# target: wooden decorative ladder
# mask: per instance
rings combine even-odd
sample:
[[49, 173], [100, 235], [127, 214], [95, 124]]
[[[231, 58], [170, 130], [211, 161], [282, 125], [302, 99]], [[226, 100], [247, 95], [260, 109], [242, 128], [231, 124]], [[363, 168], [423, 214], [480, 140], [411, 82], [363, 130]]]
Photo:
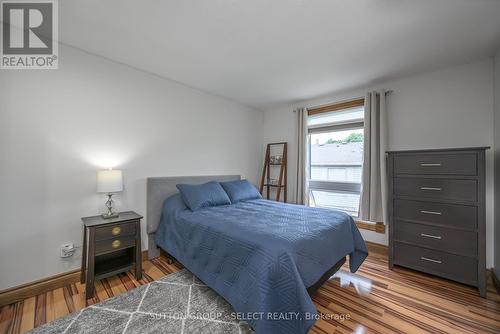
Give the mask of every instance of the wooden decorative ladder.
[[[265, 198], [270, 199], [270, 188], [276, 188], [276, 201], [280, 201], [280, 197], [283, 190], [283, 196], [284, 202], [287, 202], [287, 142], [278, 142], [276, 143], [271, 143], [267, 145], [263, 170], [260, 187], [260, 192], [264, 197], [264, 187], [266, 192]], [[279, 166], [280, 168], [279, 173], [279, 177], [276, 183], [271, 182], [271, 169]], [[282, 146], [281, 152], [273, 156], [274, 158], [273, 160], [271, 156], [271, 151], [274, 146]], [[275, 156], [281, 155], [281, 160], [277, 160]]]

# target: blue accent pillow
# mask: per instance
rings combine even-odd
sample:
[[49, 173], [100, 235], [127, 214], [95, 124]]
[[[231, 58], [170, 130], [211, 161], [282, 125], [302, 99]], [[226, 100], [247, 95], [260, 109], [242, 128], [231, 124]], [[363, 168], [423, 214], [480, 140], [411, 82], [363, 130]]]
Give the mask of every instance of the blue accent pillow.
[[249, 181], [245, 180], [237, 180], [235, 181], [221, 182], [220, 184], [225, 191], [229, 197], [232, 203], [236, 203], [240, 201], [247, 200], [258, 199], [263, 198], [259, 192]]
[[184, 203], [193, 211], [195, 211], [205, 207], [223, 205], [231, 204], [229, 197], [219, 183], [214, 181], [213, 181], [198, 185], [182, 184], [177, 184], [176, 186], [180, 192]]

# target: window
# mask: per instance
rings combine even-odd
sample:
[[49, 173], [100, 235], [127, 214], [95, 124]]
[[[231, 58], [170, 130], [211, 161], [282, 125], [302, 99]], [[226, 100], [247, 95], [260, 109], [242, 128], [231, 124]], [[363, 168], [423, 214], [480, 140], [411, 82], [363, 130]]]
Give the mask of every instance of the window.
[[363, 120], [364, 112], [364, 99], [344, 103], [321, 108], [309, 110], [308, 124], [309, 136], [309, 206], [329, 208], [345, 211], [354, 216], [358, 217], [362, 174], [364, 126]]

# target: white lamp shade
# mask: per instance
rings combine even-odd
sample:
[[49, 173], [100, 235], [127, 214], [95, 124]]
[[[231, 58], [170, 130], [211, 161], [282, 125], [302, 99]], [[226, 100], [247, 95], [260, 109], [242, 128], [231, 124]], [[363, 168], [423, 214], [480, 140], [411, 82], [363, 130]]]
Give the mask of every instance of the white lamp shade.
[[123, 190], [123, 178], [121, 170], [101, 170], [97, 172], [97, 192], [102, 193], [108, 193], [119, 192]]

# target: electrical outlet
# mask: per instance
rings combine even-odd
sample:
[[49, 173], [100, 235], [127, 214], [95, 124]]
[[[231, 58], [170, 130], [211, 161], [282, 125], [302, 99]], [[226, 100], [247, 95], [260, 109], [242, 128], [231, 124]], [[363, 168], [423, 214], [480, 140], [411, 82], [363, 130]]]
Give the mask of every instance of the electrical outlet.
[[74, 253], [76, 249], [75, 248], [73, 243], [64, 243], [66, 244], [62, 244], [60, 250], [60, 257], [63, 258], [71, 257]]

